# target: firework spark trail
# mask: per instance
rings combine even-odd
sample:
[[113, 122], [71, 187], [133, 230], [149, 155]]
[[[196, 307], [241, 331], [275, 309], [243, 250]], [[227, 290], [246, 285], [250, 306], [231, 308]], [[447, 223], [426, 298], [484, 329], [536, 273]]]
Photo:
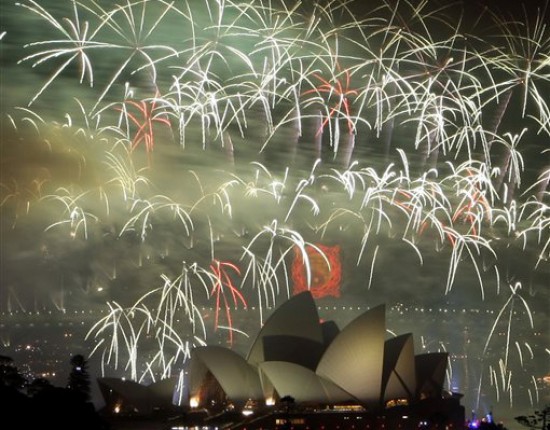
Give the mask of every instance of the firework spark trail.
[[[491, 380], [491, 384], [495, 386], [496, 390], [497, 400], [499, 395], [499, 386], [501, 391], [509, 392], [509, 397], [510, 407], [513, 403], [513, 396], [511, 383], [512, 377], [512, 373], [509, 369], [509, 351], [511, 342], [512, 324], [512, 317], [515, 312], [514, 305], [517, 300], [523, 305], [523, 309], [528, 317], [530, 328], [534, 327], [533, 315], [527, 302], [518, 291], [522, 288], [521, 282], [514, 285], [510, 285], [511, 295], [500, 309], [490, 330], [483, 349], [482, 359], [485, 359], [490, 344], [493, 339], [496, 329], [505, 313], [508, 312], [508, 317], [506, 325], [506, 337], [504, 357], [499, 360], [499, 367], [501, 375], [501, 384], [497, 382], [497, 376], [491, 365], [489, 365], [489, 371]], [[523, 366], [523, 357], [521, 347], [516, 343], [518, 351], [518, 356], [522, 368]], [[478, 391], [477, 404], [479, 405], [481, 390]], [[531, 347], [526, 343], [527, 350], [532, 353]], [[480, 388], [482, 379], [480, 378]]]
[[[103, 358], [106, 365], [112, 364], [115, 369], [118, 368], [121, 358], [120, 344], [125, 345], [128, 356], [126, 368], [130, 367], [130, 373], [133, 380], [137, 380], [137, 343], [143, 324], [141, 325], [136, 334], [135, 325], [131, 320], [136, 314], [127, 311], [117, 303], [112, 304], [108, 304], [110, 311], [107, 315], [98, 321], [88, 332], [87, 338], [95, 331], [94, 338], [103, 336], [109, 331], [110, 342], [103, 352]], [[97, 343], [92, 353], [106, 341], [102, 337]], [[147, 322], [147, 313], [145, 313], [146, 320]], [[119, 341], [121, 337], [123, 342]]]
[[99, 218], [95, 215], [89, 212], [85, 211], [79, 203], [89, 193], [85, 192], [75, 196], [68, 189], [61, 189], [56, 191], [56, 194], [43, 196], [41, 200], [53, 200], [60, 203], [64, 210], [62, 211], [63, 215], [67, 219], [62, 219], [52, 224], [45, 228], [45, 232], [51, 229], [65, 225], [69, 226], [69, 234], [71, 238], [75, 238], [82, 229], [82, 237], [87, 240], [88, 236], [88, 231], [89, 227], [88, 223], [92, 221], [98, 222]]
[[[511, 21], [496, 14], [493, 15], [494, 22], [499, 31], [494, 38], [497, 43], [493, 46], [490, 54], [486, 56], [488, 63], [493, 67], [508, 74], [511, 79], [501, 82], [486, 91], [494, 93], [488, 102], [495, 100], [500, 103], [500, 109], [496, 112], [500, 113], [499, 119], [495, 120], [494, 132], [499, 127], [502, 114], [506, 110], [511, 99], [510, 94], [517, 87], [524, 89], [521, 98], [521, 113], [522, 117], [526, 116], [527, 103], [530, 98], [536, 101], [537, 112], [533, 113], [541, 124], [549, 123], [549, 111], [547, 102], [542, 95], [540, 85], [543, 81], [547, 81], [549, 76], [548, 63], [550, 48], [550, 35], [548, 27], [544, 21], [548, 5], [543, 10], [539, 11], [533, 23], [529, 18], [524, 26], [519, 20]], [[504, 41], [504, 47], [499, 43]]]
[[173, 116], [178, 123], [180, 142], [181, 146], [185, 148], [185, 131], [189, 126], [192, 120], [196, 118], [200, 123], [203, 149], [206, 146], [210, 132], [213, 128], [217, 139], [234, 119], [242, 129], [239, 120], [239, 109], [244, 109], [238, 105], [236, 107], [232, 98], [225, 93], [226, 89], [209, 75], [208, 71], [197, 71], [186, 69], [178, 76], [174, 78], [174, 82], [169, 92], [158, 101], [163, 107], [169, 116]]
[[[145, 294], [131, 307], [125, 309], [116, 303], [108, 304], [112, 312], [100, 320], [89, 330], [87, 337], [94, 337], [95, 345], [93, 352], [107, 344], [109, 337], [108, 352], [104, 363], [114, 365], [115, 370], [123, 358], [120, 349], [121, 337], [124, 341], [127, 357], [126, 368], [131, 370], [132, 379], [139, 380], [161, 378], [170, 376], [174, 369], [189, 358], [190, 350], [196, 345], [205, 345], [206, 328], [202, 315], [194, 301], [195, 288], [192, 284], [203, 287], [205, 295], [209, 295], [209, 287], [217, 282], [211, 273], [194, 264], [190, 266], [184, 265], [180, 276], [173, 280], [163, 275], [164, 285]], [[151, 347], [143, 339], [152, 335], [157, 346], [152, 358], [144, 352], [138, 355], [138, 347], [146, 349]], [[190, 333], [182, 329], [180, 320], [184, 319], [191, 328]], [[138, 363], [138, 359], [145, 359], [145, 363]], [[140, 323], [137, 317], [143, 318]], [[184, 337], [191, 337], [191, 341]]]
[[[231, 311], [231, 305], [228, 300], [226, 290], [231, 294], [233, 305], [236, 309], [240, 302], [244, 308], [247, 308], [247, 303], [243, 295], [237, 288], [230, 274], [229, 269], [237, 275], [240, 275], [240, 270], [235, 264], [225, 261], [214, 260], [209, 266], [215, 280], [209, 295], [215, 297], [215, 321], [214, 326], [216, 331], [220, 327], [219, 320], [219, 314], [220, 310], [224, 311], [228, 325], [229, 335], [229, 343], [233, 346], [233, 325]], [[223, 301], [223, 307], [220, 303], [221, 298]]]
[[[355, 98], [358, 94], [357, 89], [350, 89], [350, 71], [347, 69], [341, 70], [340, 64], [337, 61], [337, 67], [338, 71], [334, 83], [317, 74], [313, 74], [321, 84], [313, 89], [305, 91], [302, 96], [314, 93], [322, 100], [322, 94], [326, 94], [329, 100], [334, 95], [338, 101], [331, 107], [320, 127], [316, 132], [316, 135], [322, 134], [323, 129], [332, 118], [337, 122], [341, 114], [346, 121], [349, 133], [353, 133], [355, 128], [351, 118], [352, 116], [350, 104], [350, 99], [353, 95]], [[342, 83], [342, 73], [344, 78]], [[336, 146], [335, 150], [338, 151]], [[336, 137], [335, 144], [336, 145]]]
[[154, 128], [154, 123], [157, 122], [165, 125], [169, 128], [171, 128], [171, 124], [163, 112], [159, 114], [155, 112], [156, 106], [156, 100], [143, 100], [139, 102], [128, 100], [125, 103], [133, 107], [141, 114], [141, 118], [139, 118], [127, 109], [123, 111], [129, 119], [138, 128], [134, 135], [131, 148], [133, 150], [143, 141], [148, 157], [149, 165], [151, 161], [150, 155], [153, 150], [155, 141]]
[[[33, 67], [47, 61], [57, 58], [62, 55], [69, 55], [69, 58], [59, 67], [56, 70], [29, 102], [30, 106], [75, 59], [79, 59], [81, 66], [80, 82], [82, 83], [88, 74], [89, 85], [93, 86], [94, 82], [92, 62], [87, 53], [90, 48], [102, 48], [107, 46], [103, 43], [92, 41], [100, 30], [101, 26], [95, 29], [89, 35], [89, 22], [81, 23], [77, 3], [73, 2], [74, 21], [65, 17], [62, 22], [58, 20], [45, 9], [33, 0], [29, 0], [27, 4], [20, 4], [20, 6], [26, 8], [44, 19], [62, 34], [66, 39], [31, 43], [28, 47], [43, 45], [53, 45], [51, 49], [42, 50], [34, 54], [29, 55], [20, 60], [22, 62], [31, 60], [34, 61]], [[75, 46], [67, 48], [67, 44]], [[63, 26], [63, 22], [67, 25]]]
[[[284, 278], [286, 286], [290, 284], [289, 280], [290, 274], [286, 265], [286, 257], [297, 249], [305, 266], [306, 280], [307, 285], [311, 285], [311, 274], [310, 259], [305, 247], [310, 247], [322, 256], [330, 268], [330, 263], [322, 251], [315, 244], [307, 242], [298, 232], [279, 226], [277, 220], [275, 220], [252, 238], [243, 250], [241, 260], [248, 260], [241, 283], [244, 285], [249, 279], [252, 284], [252, 288], [257, 290], [261, 320], [263, 324], [263, 308], [275, 305], [275, 299], [281, 292], [279, 288], [280, 278]], [[288, 288], [285, 294], [290, 295]]]

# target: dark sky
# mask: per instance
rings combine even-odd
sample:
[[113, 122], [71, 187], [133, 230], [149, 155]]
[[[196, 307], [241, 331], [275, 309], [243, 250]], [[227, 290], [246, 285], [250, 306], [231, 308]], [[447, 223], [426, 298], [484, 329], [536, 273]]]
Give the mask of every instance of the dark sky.
[[466, 17], [473, 19], [476, 17], [476, 11], [482, 10], [485, 8], [501, 13], [505, 17], [524, 22], [526, 16], [532, 20], [542, 13], [547, 18], [542, 21], [547, 22], [550, 11], [549, 8], [549, 2], [546, 0], [527, 0], [523, 1], [503, 0], [465, 0]]

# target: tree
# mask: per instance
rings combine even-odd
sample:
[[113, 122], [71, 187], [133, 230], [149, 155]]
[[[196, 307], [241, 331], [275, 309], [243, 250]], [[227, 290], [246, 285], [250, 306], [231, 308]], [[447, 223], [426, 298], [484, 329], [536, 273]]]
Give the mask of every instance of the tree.
[[77, 354], [72, 357], [70, 361], [72, 368], [69, 377], [67, 388], [82, 396], [85, 401], [89, 401], [91, 397], [90, 392], [90, 377], [88, 371], [88, 365], [87, 361], [83, 355]]
[[33, 412], [27, 419], [29, 420], [27, 425], [19, 428], [48, 428], [58, 430], [104, 430], [108, 429], [108, 425], [97, 412], [91, 402], [85, 401], [81, 393], [75, 393], [73, 389], [58, 387], [51, 387], [51, 388], [40, 391], [31, 399], [31, 403], [28, 409]]
[[289, 395], [284, 395], [280, 400], [281, 405], [283, 405], [285, 409], [285, 422], [283, 428], [284, 429], [291, 429], [291, 424], [290, 413], [291, 409], [293, 409], [295, 405], [295, 398]]
[[518, 416], [514, 418], [517, 422], [524, 426], [528, 427], [532, 429], [550, 430], [550, 405], [547, 405], [544, 409], [540, 410], [535, 410], [534, 414], [527, 416]]
[[35, 378], [32, 382], [27, 385], [27, 394], [31, 397], [33, 397], [44, 390], [48, 390], [52, 388], [53, 388], [53, 386], [50, 381], [44, 378]]
[[26, 385], [27, 381], [25, 377], [20, 373], [18, 369], [15, 365], [13, 359], [10, 357], [4, 356], [0, 356], [0, 386], [12, 388], [17, 390], [21, 390]]

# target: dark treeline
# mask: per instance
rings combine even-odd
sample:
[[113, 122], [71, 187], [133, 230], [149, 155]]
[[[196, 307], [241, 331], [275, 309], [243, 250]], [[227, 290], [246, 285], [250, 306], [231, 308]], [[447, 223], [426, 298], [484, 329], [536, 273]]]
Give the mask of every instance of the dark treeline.
[[21, 373], [11, 358], [6, 356], [0, 356], [0, 396], [2, 407], [2, 428], [7, 429], [52, 428], [58, 430], [70, 429], [93, 430], [107, 430], [109, 426], [96, 410], [94, 406], [90, 401], [90, 385], [85, 357], [76, 354], [71, 360], [72, 368], [67, 387], [55, 387], [46, 379], [38, 377], [29, 382]]

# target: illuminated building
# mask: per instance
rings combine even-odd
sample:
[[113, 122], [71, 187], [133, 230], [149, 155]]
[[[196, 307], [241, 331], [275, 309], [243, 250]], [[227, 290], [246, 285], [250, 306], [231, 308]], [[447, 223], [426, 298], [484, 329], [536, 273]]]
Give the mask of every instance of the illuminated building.
[[[251, 346], [246, 358], [231, 350], [217, 346], [196, 347], [192, 354], [190, 368], [190, 406], [214, 411], [231, 410], [242, 410], [249, 419], [252, 414], [256, 415], [254, 423], [265, 428], [277, 427], [288, 413], [288, 400], [291, 398], [296, 429], [326, 422], [354, 421], [361, 418], [363, 428], [375, 427], [387, 423], [404, 428], [428, 427], [432, 425], [461, 426], [464, 422], [464, 410], [459, 401], [461, 395], [446, 392], [443, 388], [448, 360], [448, 353], [414, 354], [413, 335], [407, 334], [386, 339], [385, 306], [381, 305], [364, 312], [340, 331], [333, 322], [320, 322], [312, 294], [306, 291], [294, 296], [275, 311], [267, 321]], [[269, 423], [257, 417], [264, 414], [266, 420], [277, 421]], [[249, 421], [247, 428], [254, 428]]]

